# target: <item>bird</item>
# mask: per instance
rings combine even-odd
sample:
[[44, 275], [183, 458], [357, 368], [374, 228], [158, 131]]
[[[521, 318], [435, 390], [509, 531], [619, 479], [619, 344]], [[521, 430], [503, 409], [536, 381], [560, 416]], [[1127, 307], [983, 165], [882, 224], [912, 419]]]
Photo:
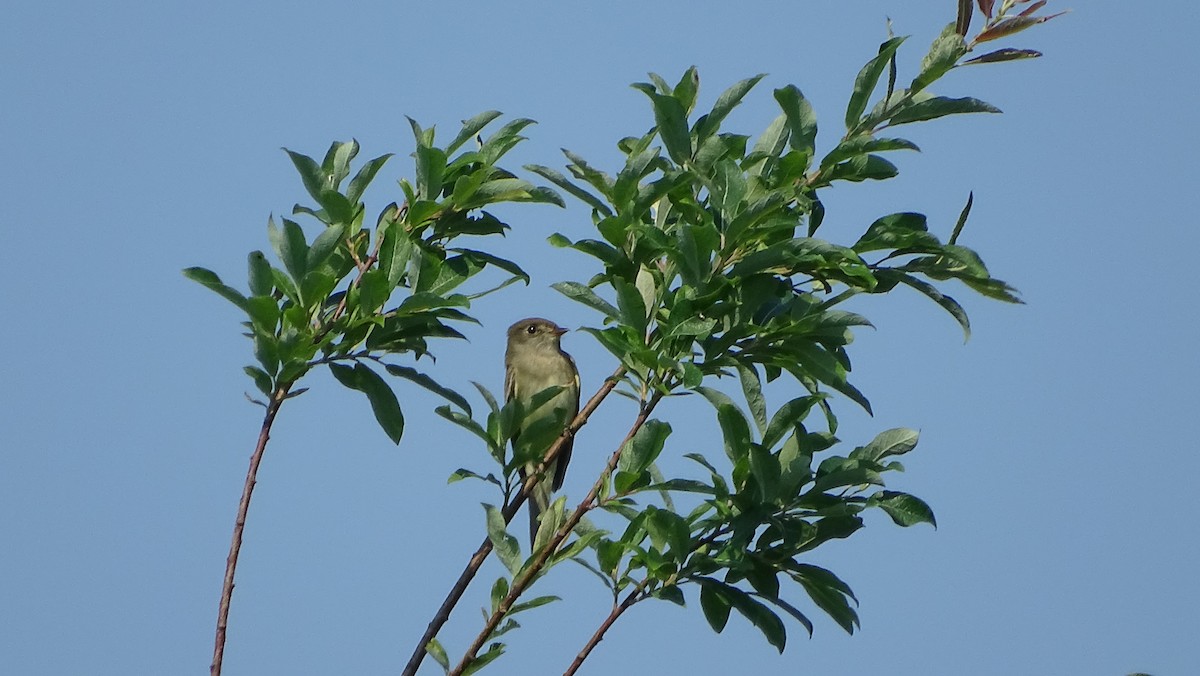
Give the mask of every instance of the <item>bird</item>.
[[[568, 331], [549, 320], [541, 318], [525, 318], [511, 325], [507, 331], [507, 347], [505, 357], [505, 402], [518, 401], [525, 409], [521, 427], [527, 430], [544, 425], [553, 426], [554, 437], [538, 435], [542, 438], [556, 439], [578, 414], [580, 387], [578, 371], [572, 357], [561, 349], [560, 338]], [[539, 516], [549, 508], [551, 493], [561, 488], [573, 446], [572, 437], [567, 439], [555, 459], [546, 467], [545, 472], [529, 495], [530, 541], [532, 547], [539, 525]], [[536, 394], [557, 386], [563, 388], [547, 401], [532, 410], [527, 410]], [[532, 462], [519, 469], [522, 485], [538, 463]], [[521, 429], [512, 434], [514, 449]], [[537, 457], [543, 456], [548, 444]]]

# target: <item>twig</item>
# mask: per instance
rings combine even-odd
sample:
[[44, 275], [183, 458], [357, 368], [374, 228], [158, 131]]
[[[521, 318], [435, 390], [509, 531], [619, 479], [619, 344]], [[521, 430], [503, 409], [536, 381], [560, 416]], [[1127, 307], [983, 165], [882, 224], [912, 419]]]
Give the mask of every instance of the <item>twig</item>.
[[255, 449], [251, 457], [242, 495], [239, 506], [226, 567], [217, 623], [213, 659], [210, 669], [211, 676], [219, 676], [222, 668], [231, 599], [234, 586], [234, 578], [250, 501], [256, 482], [256, 475], [269, 439], [271, 427], [282, 403], [287, 397], [291, 384], [287, 383], [278, 387], [269, 401]]
[[573, 676], [593, 650], [603, 639], [606, 632], [624, 612], [638, 602], [644, 599], [643, 590], [646, 580], [642, 580], [636, 584], [634, 588], [619, 605], [615, 603], [612, 610], [601, 624], [562, 676]]
[[[486, 537], [471, 558], [430, 622], [410, 658], [401, 676], [414, 676], [426, 654], [426, 646], [434, 639], [493, 548], [490, 538]], [[506, 524], [511, 521], [530, 493], [548, 464], [556, 458], [564, 444], [585, 424], [590, 416], [616, 385], [624, 373], [624, 368], [618, 368], [600, 387], [558, 439], [548, 450], [543, 460], [534, 472], [530, 473], [515, 498], [503, 508], [502, 514]]]
[[475, 638], [456, 667], [448, 672], [448, 676], [461, 676], [465, 668], [475, 659], [478, 652], [496, 629], [516, 601], [544, 567], [547, 561], [582, 519], [584, 515], [594, 507], [599, 493], [607, 478], [617, 466], [622, 450], [642, 426], [663, 396], [661, 392], [656, 391], [643, 407], [627, 435], [610, 457], [605, 468], [587, 495], [555, 533], [551, 539], [524, 568], [522, 573], [514, 579], [509, 592], [492, 613], [484, 627]]

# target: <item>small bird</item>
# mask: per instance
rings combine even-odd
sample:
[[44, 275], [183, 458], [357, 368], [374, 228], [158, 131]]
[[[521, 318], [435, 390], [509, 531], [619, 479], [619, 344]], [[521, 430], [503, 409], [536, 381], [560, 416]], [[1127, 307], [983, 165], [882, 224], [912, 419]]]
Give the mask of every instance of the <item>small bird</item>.
[[[524, 427], [530, 429], [547, 416], [553, 416], [555, 429], [560, 433], [578, 415], [580, 387], [578, 371], [572, 358], [560, 348], [560, 338], [567, 330], [546, 319], [538, 318], [526, 318], [515, 323], [507, 330], [507, 348], [505, 358], [505, 401], [520, 401], [525, 408]], [[554, 461], [547, 466], [544, 476], [529, 495], [530, 541], [532, 546], [539, 526], [539, 515], [549, 508], [551, 492], [561, 488], [573, 446], [573, 438], [569, 438]], [[564, 389], [534, 410], [528, 410], [532, 397], [557, 385]], [[537, 466], [532, 462], [519, 471], [522, 482]], [[520, 430], [513, 434], [514, 446]]]

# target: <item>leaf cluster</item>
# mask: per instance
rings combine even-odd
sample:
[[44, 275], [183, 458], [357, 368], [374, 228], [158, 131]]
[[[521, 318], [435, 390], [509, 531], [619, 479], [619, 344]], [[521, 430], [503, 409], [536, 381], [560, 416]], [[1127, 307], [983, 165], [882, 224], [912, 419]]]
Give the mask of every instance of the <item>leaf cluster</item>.
[[[478, 249], [457, 245], [462, 238], [504, 234], [510, 227], [486, 209], [500, 202], [536, 202], [563, 205], [556, 191], [523, 180], [498, 164], [503, 156], [524, 138], [521, 133], [533, 120], [514, 119], [484, 138], [480, 133], [501, 114], [492, 110], [465, 121], [457, 135], [442, 148], [435, 144], [435, 131], [410, 120], [416, 143], [413, 180], [399, 179], [403, 200], [383, 207], [371, 226], [366, 224], [363, 194], [392, 155], [382, 155], [365, 162], [351, 175], [360, 144], [354, 141], [333, 143], [321, 162], [303, 154], [286, 150], [314, 204], [294, 206], [292, 216], [306, 215], [318, 231], [311, 238], [296, 219], [268, 220], [268, 237], [276, 262], [257, 250], [248, 257], [248, 294], [229, 286], [210, 270], [193, 266], [183, 273], [230, 301], [247, 315], [246, 327], [257, 363], [244, 368], [258, 390], [273, 403], [302, 392], [291, 387], [313, 367], [326, 363], [339, 383], [365, 394], [383, 431], [398, 444], [405, 422], [397, 396], [378, 370], [416, 383], [469, 410], [466, 399], [413, 368], [383, 361], [396, 355], [429, 356], [431, 338], [463, 338], [455, 324], [477, 321], [465, 312], [474, 299], [528, 277], [518, 264]], [[490, 266], [504, 272], [504, 279], [490, 288], [466, 293], [465, 284]]]
[[[860, 530], [863, 510], [878, 507], [898, 525], [936, 524], [932, 509], [918, 497], [885, 488], [884, 475], [904, 468], [896, 458], [917, 446], [915, 430], [887, 430], [867, 444], [841, 455], [832, 396], [838, 393], [871, 412], [869, 400], [849, 381], [852, 330], [871, 321], [842, 306], [860, 294], [886, 294], [903, 285], [928, 297], [951, 315], [969, 337], [967, 312], [943, 287], [952, 279], [989, 298], [1020, 303], [1015, 289], [992, 275], [977, 253], [959, 242], [973, 202], [973, 194], [945, 237], [933, 233], [924, 214], [904, 210], [877, 218], [849, 245], [818, 237], [827, 215], [820, 195], [834, 184], [886, 180], [899, 174], [891, 155], [919, 149], [892, 129], [958, 114], [1000, 112], [979, 98], [937, 95], [932, 88], [955, 67], [1037, 56], [1027, 50], [1002, 50], [968, 60], [971, 50], [1005, 30], [1006, 13], [1018, 2], [1004, 0], [977, 38], [967, 41], [962, 18], [938, 35], [907, 86], [898, 86], [896, 54], [906, 38], [889, 36], [855, 79], [844, 117], [844, 131], [828, 151], [819, 152], [817, 114], [798, 87], [787, 85], [771, 92], [780, 112], [765, 129], [753, 136], [723, 129], [729, 114], [762, 80], [762, 74], [736, 83], [720, 94], [708, 112], [698, 112], [699, 75], [692, 67], [674, 84], [658, 75], [632, 86], [649, 100], [655, 124], [647, 133], [619, 141], [624, 166], [609, 174], [568, 150], [566, 173], [543, 165], [525, 167], [588, 206], [596, 236], [575, 239], [556, 233], [549, 242], [593, 257], [602, 270], [586, 281], [562, 281], [553, 287], [599, 314], [600, 322], [586, 328], [623, 366], [623, 394], [640, 402], [643, 413], [664, 397], [696, 393], [713, 405], [722, 434], [723, 459], [695, 451], [684, 455], [707, 473], [705, 477], [664, 476], [657, 462], [672, 430], [666, 420], [649, 419], [623, 447], [611, 475], [602, 475], [599, 492], [575, 513], [597, 509], [620, 517], [622, 526], [608, 530], [581, 519], [564, 557], [554, 554], [544, 567], [569, 558], [586, 567], [613, 592], [615, 614], [643, 599], [658, 598], [683, 604], [686, 584], [697, 586], [701, 608], [714, 630], [721, 631], [735, 608], [781, 651], [786, 643], [785, 614], [812, 632], [810, 617], [789, 600], [788, 582], [849, 633], [858, 626], [854, 592], [836, 574], [804, 560], [812, 549]], [[489, 518], [489, 535], [514, 576], [530, 565], [512, 536]], [[768, 417], [763, 388], [780, 378], [799, 387], [799, 393]], [[561, 508], [555, 508], [535, 540], [534, 553], [563, 522]], [[712, 382], [731, 377], [741, 386], [746, 411]], [[504, 651], [495, 641], [486, 656]], [[1044, 3], [1027, 6], [1028, 17]]]

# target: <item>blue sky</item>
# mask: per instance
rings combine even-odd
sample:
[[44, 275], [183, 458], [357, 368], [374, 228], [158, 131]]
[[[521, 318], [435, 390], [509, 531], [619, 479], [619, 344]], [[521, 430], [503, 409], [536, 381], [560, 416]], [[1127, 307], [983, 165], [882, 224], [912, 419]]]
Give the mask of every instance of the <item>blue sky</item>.
[[[626, 86], [655, 70], [673, 81], [690, 64], [700, 68], [702, 107], [736, 79], [770, 73], [728, 124], [755, 134], [775, 115], [770, 90], [794, 82], [814, 102], [829, 149], [855, 74], [886, 35], [885, 18], [911, 39], [901, 50], [902, 79], [953, 12], [953, 2], [872, 1], [849, 3], [533, 3], [506, 3], [125, 3], [118, 7], [51, 1], [8, 7], [0, 32], [0, 233], [0, 606], [0, 655], [12, 674], [180, 674], [206, 671], [229, 533], [261, 412], [243, 399], [251, 356], [234, 308], [178, 273], [199, 264], [241, 281], [247, 251], [266, 247], [266, 220], [306, 196], [281, 146], [320, 156], [334, 139], [358, 138], [365, 157], [397, 152], [366, 199], [372, 211], [397, 198], [393, 180], [411, 174], [408, 116], [451, 133], [462, 119], [491, 108], [540, 121], [512, 159], [558, 166], [564, 145], [610, 170], [618, 160], [614, 142], [652, 124], [645, 97]], [[971, 341], [932, 303], [904, 292], [855, 307], [876, 322], [852, 346], [856, 384], [873, 399], [873, 420], [843, 401], [842, 439], [856, 445], [895, 425], [922, 429], [922, 443], [895, 484], [932, 504], [941, 528], [898, 529], [876, 514], [856, 537], [824, 547], [813, 559], [849, 581], [861, 601], [862, 630], [852, 637], [821, 617], [811, 640], [795, 625], [781, 657], [740, 617], [714, 636], [697, 608], [644, 603], [617, 624], [582, 673], [1049, 674], [1200, 674], [1195, 481], [1200, 474], [1196, 347], [1200, 337], [1192, 258], [1200, 242], [1193, 208], [1197, 135], [1193, 3], [1156, 3], [1154, 15], [1136, 4], [1096, 0], [1007, 42], [1047, 52], [1044, 59], [952, 72], [937, 93], [978, 96], [1006, 112], [924, 124], [908, 135], [924, 152], [900, 156], [898, 180], [829, 190], [826, 236], [847, 241], [880, 214], [922, 210], [944, 234], [972, 189], [976, 205], [962, 241], [980, 251], [994, 273], [1022, 290], [1027, 306], [1006, 306], [958, 292], [974, 319]], [[484, 464], [471, 438], [432, 415], [433, 399], [400, 385], [410, 425], [398, 449], [377, 428], [364, 401], [319, 373], [281, 415], [259, 477], [234, 597], [226, 674], [394, 674], [482, 533], [481, 486], [443, 483], [454, 467]], [[577, 207], [505, 209], [514, 231], [498, 248], [525, 262], [535, 281], [478, 304], [469, 342], [439, 346], [435, 376], [457, 389], [473, 378], [500, 389], [503, 327], [526, 314], [542, 314], [574, 329], [596, 318], [548, 288], [552, 282], [590, 277], [589, 259], [551, 249], [544, 239], [555, 230], [582, 236], [588, 216]], [[495, 673], [560, 673], [607, 610], [602, 589], [574, 567], [546, 578], [545, 589], [571, 598], [528, 614]], [[631, 417], [628, 403], [605, 406], [579, 440], [565, 492], [580, 496]], [[699, 408], [664, 411], [676, 428], [667, 453], [703, 449], [716, 429]], [[590, 392], [615, 365], [584, 333], [565, 338]], [[477, 586], [442, 635], [453, 650], [474, 634], [487, 584]]]

